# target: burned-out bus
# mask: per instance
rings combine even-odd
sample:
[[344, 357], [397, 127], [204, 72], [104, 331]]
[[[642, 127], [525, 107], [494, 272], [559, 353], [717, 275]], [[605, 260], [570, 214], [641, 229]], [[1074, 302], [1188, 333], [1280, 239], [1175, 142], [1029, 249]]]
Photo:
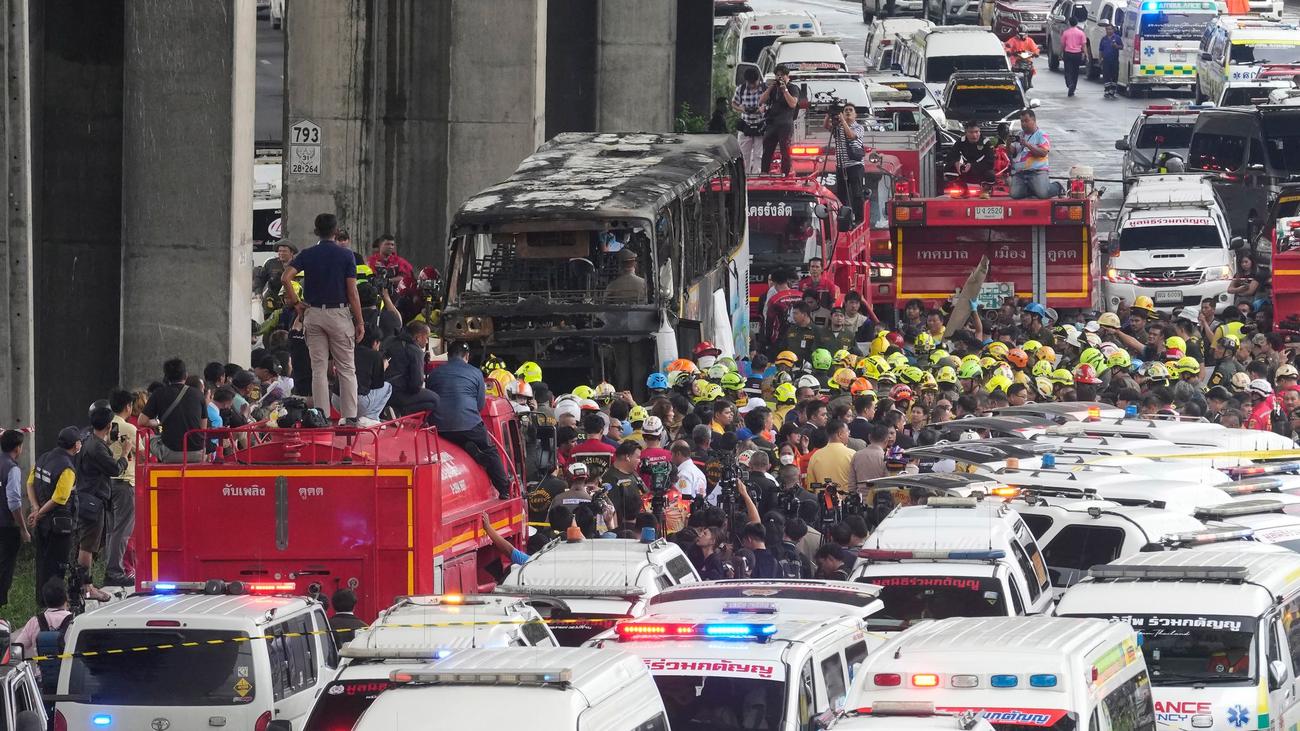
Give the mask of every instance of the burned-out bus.
[[449, 273], [441, 330], [443, 339], [470, 342], [472, 352], [498, 355], [513, 367], [528, 359], [543, 366], [546, 381], [559, 393], [595, 375], [623, 387], [641, 388], [647, 375], [706, 339], [739, 356], [748, 352], [749, 318], [747, 295], [749, 258], [743, 164], [734, 137], [645, 133], [570, 133], [557, 136], [523, 161], [511, 177], [474, 195], [457, 211], [451, 226]]

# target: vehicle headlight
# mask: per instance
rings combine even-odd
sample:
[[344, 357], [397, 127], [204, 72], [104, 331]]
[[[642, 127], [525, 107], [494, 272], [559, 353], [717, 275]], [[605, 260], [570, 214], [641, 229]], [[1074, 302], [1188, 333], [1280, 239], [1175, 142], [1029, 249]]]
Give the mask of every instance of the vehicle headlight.
[[1110, 282], [1115, 283], [1124, 283], [1135, 284], [1137, 280], [1132, 270], [1113, 268], [1107, 268], [1105, 275], [1105, 279]]
[[1230, 266], [1213, 266], [1204, 269], [1202, 275], [1202, 281], [1207, 282], [1227, 280], [1232, 278], [1232, 272]]

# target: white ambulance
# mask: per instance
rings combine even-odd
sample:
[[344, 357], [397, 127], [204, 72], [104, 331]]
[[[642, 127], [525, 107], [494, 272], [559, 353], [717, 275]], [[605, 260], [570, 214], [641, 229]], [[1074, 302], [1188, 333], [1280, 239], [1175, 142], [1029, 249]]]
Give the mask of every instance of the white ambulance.
[[663, 704], [643, 663], [623, 653], [576, 648], [486, 648], [466, 651], [418, 669], [392, 671], [394, 687], [381, 693], [354, 726], [342, 727], [356, 731], [409, 731], [525, 728], [549, 731], [669, 731]]
[[886, 619], [895, 623], [895, 630], [922, 619], [962, 616], [1000, 616], [1045, 613], [1050, 608], [1052, 596], [1047, 569], [1035, 539], [1024, 521], [1002, 500], [977, 501], [973, 498], [933, 497], [923, 506], [900, 506], [881, 522], [865, 543], [850, 578], [879, 586], [885, 610], [872, 626], [884, 628]]
[[1285, 71], [1289, 67], [1296, 67], [1291, 72], [1300, 72], [1300, 26], [1294, 18], [1282, 20], [1252, 15], [1222, 15], [1207, 27], [1200, 41], [1197, 74], [1196, 101], [1221, 99], [1225, 83], [1255, 79], [1263, 71]]
[[[1113, 18], [1123, 45], [1119, 57], [1117, 81], [1129, 96], [1136, 97], [1146, 93], [1165, 94], [1174, 86], [1188, 89], [1195, 88], [1196, 82], [1198, 44], [1206, 28], [1219, 15], [1215, 0], [1128, 0], [1127, 5], [1117, 8]], [[1100, 41], [1104, 31], [1089, 23], [1090, 41]], [[1089, 48], [1094, 51], [1098, 46], [1096, 42], [1091, 42]]]
[[1000, 731], [1026, 731], [1033, 729], [1111, 731], [1156, 731], [1155, 715], [1147, 669], [1132, 628], [1121, 622], [1051, 617], [1004, 617], [996, 618], [956, 618], [923, 623], [896, 636], [867, 658], [850, 692], [847, 707], [852, 715], [871, 712], [880, 701], [928, 701], [938, 710], [952, 712], [974, 711]]
[[1232, 552], [1225, 543], [1219, 550], [1142, 553], [1091, 570], [1088, 578], [1065, 591], [1056, 609], [1058, 616], [1124, 619], [1139, 633], [1155, 693], [1157, 720], [1164, 729], [1235, 731], [1246, 729], [1290, 729], [1300, 723], [1296, 669], [1300, 662], [1300, 557], [1290, 552]]
[[339, 664], [338, 652], [323, 607], [309, 598], [286, 595], [297, 591], [292, 582], [144, 582], [143, 593], [79, 615], [67, 632], [66, 649], [76, 657], [61, 663], [58, 694], [76, 699], [56, 703], [55, 729], [196, 729], [212, 727], [265, 730], [273, 720], [300, 724]]
[[674, 729], [765, 729], [795, 731], [812, 728], [813, 718], [841, 706], [859, 664], [884, 637], [869, 634], [866, 622], [882, 608], [877, 587], [847, 582], [748, 580], [701, 584], [669, 590], [655, 598], [649, 612], [640, 618], [622, 621], [615, 628], [592, 641], [591, 646], [619, 650], [640, 656], [654, 677]]
[[647, 543], [630, 539], [603, 539], [568, 542], [557, 539], [536, 553], [523, 565], [515, 565], [496, 591], [502, 594], [523, 596], [550, 625], [560, 645], [570, 647], [578, 646], [596, 634], [613, 626], [616, 620], [642, 615], [649, 599], [665, 588], [701, 581], [698, 572], [679, 546], [662, 539]]

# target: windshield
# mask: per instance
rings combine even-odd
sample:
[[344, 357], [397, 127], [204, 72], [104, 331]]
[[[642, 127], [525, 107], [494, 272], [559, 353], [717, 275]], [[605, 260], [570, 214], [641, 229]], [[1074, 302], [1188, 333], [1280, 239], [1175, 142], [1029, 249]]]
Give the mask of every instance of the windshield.
[[[88, 697], [91, 705], [141, 706], [231, 706], [252, 703], [258, 691], [248, 670], [252, 665], [252, 650], [246, 634], [227, 631], [179, 629], [130, 629], [88, 630], [79, 634], [74, 650], [78, 656], [73, 663], [68, 691], [70, 695]], [[188, 647], [171, 651], [106, 654], [111, 651], [143, 646], [171, 645], [179, 647], [184, 643]], [[100, 653], [85, 658], [84, 653]]]
[[960, 121], [998, 121], [1025, 108], [1024, 97], [1015, 83], [999, 83], [995, 81], [955, 84], [947, 100], [947, 111], [950, 116]]
[[909, 622], [924, 619], [944, 619], [954, 617], [1007, 616], [1007, 611], [1003, 588], [999, 580], [988, 577], [904, 576], [865, 576], [858, 580], [882, 587], [880, 598], [884, 604], [884, 610], [871, 618]]
[[750, 191], [748, 198], [748, 209], [750, 246], [752, 257], [751, 276], [763, 277], [783, 265], [802, 267], [810, 258], [824, 256], [824, 223], [816, 217], [814, 211], [817, 201], [813, 196], [776, 192]]
[[1004, 70], [1010, 68], [1004, 55], [977, 55], [975, 56], [950, 56], [932, 57], [927, 60], [925, 81], [929, 83], [943, 83], [947, 81], [954, 71], [971, 71]]
[[706, 675], [654, 675], [668, 715], [671, 728], [675, 731], [741, 731], [745, 729], [771, 729], [784, 728], [782, 721], [786, 684], [780, 680], [732, 677], [719, 677], [712, 673]]
[[302, 731], [337, 731], [341, 729], [352, 729], [359, 718], [373, 703], [379, 694], [394, 686], [389, 680], [359, 679], [331, 683], [319, 697]]
[[1158, 615], [1094, 615], [1107, 619], [1121, 619], [1129, 622], [1140, 636], [1140, 642], [1154, 686], [1181, 686], [1199, 683], [1222, 685], [1253, 685], [1255, 681], [1255, 644], [1256, 618], [1241, 616]]
[[[1195, 248], [1206, 248], [1221, 249], [1224, 245], [1217, 228], [1212, 225], [1162, 225], [1154, 224], [1122, 228], [1120, 236], [1120, 251], [1171, 250]], [[1158, 221], [1162, 219], [1141, 219], [1135, 222], [1142, 225], [1149, 221]]]
[[1264, 139], [1270, 166], [1276, 169], [1292, 174], [1300, 174], [1300, 131], [1297, 127], [1300, 122], [1300, 114], [1295, 111], [1273, 111], [1262, 114]]
[[763, 49], [773, 44], [778, 36], [774, 35], [766, 36], [750, 36], [743, 39], [741, 47], [741, 61], [749, 63], [755, 63]]
[[1268, 63], [1277, 64], [1295, 64], [1300, 63], [1300, 45], [1283, 44], [1261, 41], [1253, 43], [1235, 43], [1231, 45], [1230, 64]]
[[1139, 131], [1136, 147], [1140, 149], [1153, 149], [1158, 146], [1163, 149], [1174, 149], [1187, 148], [1190, 144], [1194, 124], [1145, 123]]
[[1140, 34], [1143, 41], [1170, 40], [1199, 40], [1204, 33], [1206, 26], [1214, 20], [1215, 15], [1208, 13], [1151, 12], [1141, 13]]
[[1271, 91], [1278, 88], [1286, 88], [1280, 85], [1274, 86], [1263, 86], [1251, 85], [1251, 86], [1226, 87], [1218, 106], [1252, 106], [1267, 102]]

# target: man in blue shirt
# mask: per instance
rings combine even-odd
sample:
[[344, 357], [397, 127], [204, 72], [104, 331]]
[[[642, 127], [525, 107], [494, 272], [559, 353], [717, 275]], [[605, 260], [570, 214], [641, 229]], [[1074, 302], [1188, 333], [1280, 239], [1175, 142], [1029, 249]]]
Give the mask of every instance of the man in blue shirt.
[[[298, 253], [286, 267], [282, 278], [285, 306], [294, 308], [303, 319], [304, 334], [311, 361], [312, 382], [321, 395], [311, 402], [327, 413], [330, 407], [328, 374], [331, 359], [338, 377], [340, 423], [355, 425], [357, 421], [358, 393], [354, 354], [355, 343], [364, 337], [364, 324], [356, 282], [356, 259], [352, 251], [337, 243], [338, 222], [333, 214], [319, 214], [315, 220], [315, 233], [322, 238], [317, 244]], [[291, 283], [299, 270], [305, 273], [303, 300], [299, 300]]]
[[1102, 70], [1102, 79], [1104, 83], [1104, 99], [1114, 99], [1118, 88], [1117, 79], [1119, 63], [1119, 55], [1123, 48], [1122, 38], [1118, 35], [1116, 26], [1102, 21], [1105, 28], [1105, 35], [1099, 42], [1099, 48]]
[[505, 470], [500, 452], [491, 440], [481, 417], [486, 398], [485, 382], [481, 371], [467, 362], [467, 348], [465, 344], [452, 342], [448, 347], [447, 363], [432, 370], [425, 385], [439, 397], [434, 420], [439, 436], [465, 449], [467, 453], [483, 466], [501, 499], [510, 499], [510, 479]]

